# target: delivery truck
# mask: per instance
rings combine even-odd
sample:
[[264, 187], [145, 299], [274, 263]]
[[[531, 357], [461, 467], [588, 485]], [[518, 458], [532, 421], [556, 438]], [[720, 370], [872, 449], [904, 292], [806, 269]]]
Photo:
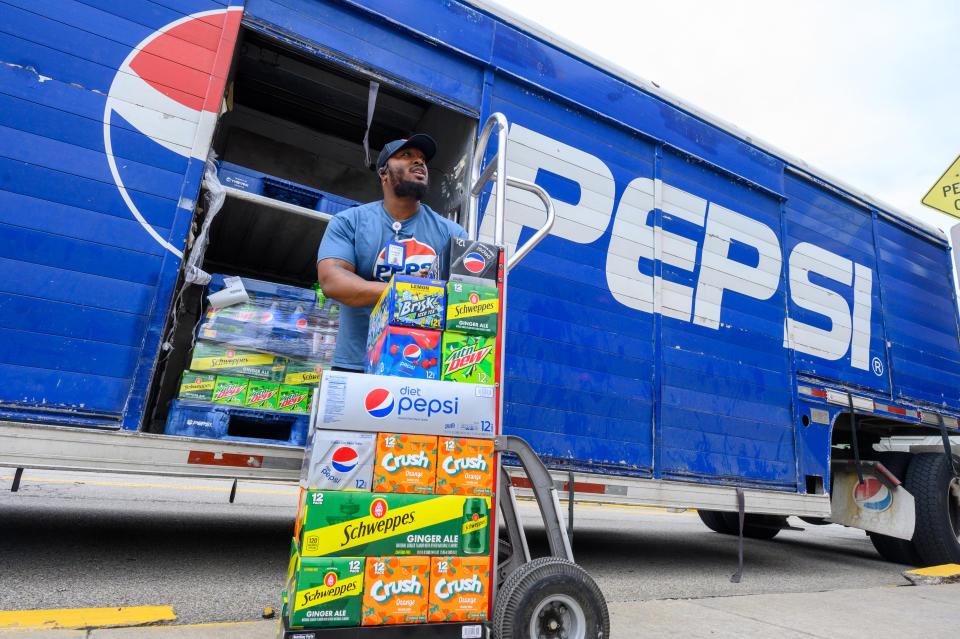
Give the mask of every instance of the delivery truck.
[[[471, 208], [472, 160], [483, 125], [493, 113], [504, 118], [496, 173], [541, 186], [553, 202], [557, 223], [510, 274], [502, 432], [526, 441], [551, 470], [560, 488], [603, 502], [697, 509], [705, 524], [718, 532], [770, 538], [787, 525], [787, 515], [863, 528], [884, 558], [902, 563], [960, 562], [960, 484], [948, 437], [960, 428], [960, 341], [949, 244], [941, 233], [489, 1], [447, 0], [398, 3], [379, 0], [60, 0], [44, 3], [8, 0], [0, 4], [0, 404], [0, 464], [14, 469], [41, 468], [294, 481], [302, 464], [295, 417], [270, 426], [271, 406], [254, 415], [232, 406], [191, 414], [176, 402], [209, 309], [205, 300], [229, 275], [308, 293], [332, 322], [333, 307], [314, 292], [316, 250], [328, 220], [352, 203], [380, 199], [371, 161], [385, 142], [423, 131], [439, 142], [427, 204], [487, 241], [495, 240], [493, 209], [503, 202], [506, 220], [501, 243], [513, 257], [545, 223], [546, 209], [529, 189], [487, 186]], [[216, 437], [199, 435], [207, 415], [220, 420]], [[894, 445], [933, 435], [945, 445]], [[530, 482], [517, 471], [511, 481], [522, 490]]]

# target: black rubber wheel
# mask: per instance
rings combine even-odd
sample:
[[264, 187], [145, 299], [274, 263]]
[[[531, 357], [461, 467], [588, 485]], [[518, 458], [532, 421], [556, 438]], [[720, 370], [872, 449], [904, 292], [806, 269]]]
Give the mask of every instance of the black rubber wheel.
[[[913, 545], [923, 565], [936, 565], [960, 562], [960, 485], [960, 479], [953, 477], [946, 455], [940, 453], [915, 454], [909, 465], [905, 485], [906, 489], [914, 496], [916, 509], [916, 524], [913, 539]], [[954, 455], [955, 464], [959, 459]]]
[[493, 629], [495, 639], [607, 639], [609, 635], [609, 617], [606, 602], [600, 590], [588, 573], [574, 563], [558, 557], [542, 557], [525, 564], [509, 576], [498, 592], [494, 608]]
[[731, 514], [726, 512], [698, 509], [697, 513], [704, 524], [709, 528], [715, 532], [723, 534], [737, 535], [739, 526], [738, 521], [734, 520], [731, 526], [731, 520], [724, 515]]
[[[882, 558], [889, 562], [913, 566], [919, 566], [921, 561], [912, 540], [906, 540], [873, 532], [867, 532], [869, 537], [875, 548]], [[879, 454], [878, 459], [891, 473], [904, 483], [912, 457], [911, 453], [895, 451], [887, 451]]]
[[[746, 513], [744, 519], [744, 537], [756, 539], [770, 539], [777, 535], [786, 523], [786, 518], [782, 516]], [[737, 536], [739, 532], [739, 513], [705, 510], [697, 510], [698, 514], [703, 522], [712, 530], [719, 533]]]

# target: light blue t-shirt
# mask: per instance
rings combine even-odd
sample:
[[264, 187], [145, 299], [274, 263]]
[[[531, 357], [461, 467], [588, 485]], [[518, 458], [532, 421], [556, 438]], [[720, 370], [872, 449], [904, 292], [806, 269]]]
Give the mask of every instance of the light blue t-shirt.
[[[393, 271], [385, 266], [385, 248], [388, 241], [394, 238], [393, 219], [384, 209], [381, 200], [348, 209], [339, 213], [329, 222], [318, 251], [318, 261], [328, 258], [337, 258], [352, 263], [357, 274], [367, 280], [389, 281]], [[405, 246], [405, 273], [415, 273], [430, 266], [435, 259], [445, 259], [450, 237], [466, 238], [466, 232], [461, 226], [437, 214], [422, 202], [417, 213], [400, 224], [399, 239]], [[339, 331], [332, 366], [363, 371], [369, 318], [373, 305], [358, 307], [341, 305]]]

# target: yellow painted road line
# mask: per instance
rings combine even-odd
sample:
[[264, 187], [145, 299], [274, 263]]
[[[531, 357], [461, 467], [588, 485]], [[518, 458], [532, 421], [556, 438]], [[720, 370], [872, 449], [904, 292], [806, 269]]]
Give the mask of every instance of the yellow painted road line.
[[[195, 486], [122, 482], [92, 481], [80, 479], [59, 479], [22, 477], [21, 485], [31, 482], [44, 483], [62, 483], [101, 486], [150, 488], [173, 489], [200, 491], [230, 492], [230, 487]], [[238, 488], [237, 493], [249, 493], [270, 494], [291, 495], [295, 496], [300, 493], [296, 490], [275, 490]], [[14, 476], [0, 476], [0, 480], [13, 480]]]
[[59, 609], [18, 611], [0, 611], [0, 629], [29, 629], [79, 628], [139, 625], [164, 621], [172, 621], [177, 619], [171, 606], [138, 606], [136, 607]]
[[906, 571], [911, 573], [924, 576], [945, 577], [955, 576], [960, 574], [960, 565], [952, 563], [950, 564], [945, 564]]

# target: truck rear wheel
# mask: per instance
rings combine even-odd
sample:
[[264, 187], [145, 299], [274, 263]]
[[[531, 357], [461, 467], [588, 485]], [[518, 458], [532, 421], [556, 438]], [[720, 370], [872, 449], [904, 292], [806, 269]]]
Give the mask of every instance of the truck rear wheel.
[[[770, 539], [777, 535], [786, 522], [786, 518], [782, 516], [746, 513], [744, 517], [744, 537], [756, 539]], [[706, 510], [697, 510], [698, 514], [703, 522], [712, 530], [724, 534], [739, 535], [739, 518], [738, 513]]]
[[[916, 566], [920, 564], [921, 560], [915, 548], [912, 540], [906, 540], [873, 532], [868, 532], [869, 537], [875, 548], [882, 558], [889, 562]], [[878, 459], [890, 472], [904, 483], [912, 457], [911, 453], [893, 451], [879, 453]]]
[[[914, 496], [916, 508], [916, 525], [912, 544], [924, 565], [933, 565], [960, 562], [960, 478], [953, 477], [946, 455], [939, 453], [914, 454], [907, 471], [905, 487]], [[959, 460], [953, 455], [954, 464]]]
[[588, 573], [574, 563], [560, 557], [543, 557], [525, 564], [509, 576], [498, 592], [495, 605], [493, 624], [494, 637], [498, 639], [605, 639], [609, 637], [609, 617], [606, 602], [600, 590]]

